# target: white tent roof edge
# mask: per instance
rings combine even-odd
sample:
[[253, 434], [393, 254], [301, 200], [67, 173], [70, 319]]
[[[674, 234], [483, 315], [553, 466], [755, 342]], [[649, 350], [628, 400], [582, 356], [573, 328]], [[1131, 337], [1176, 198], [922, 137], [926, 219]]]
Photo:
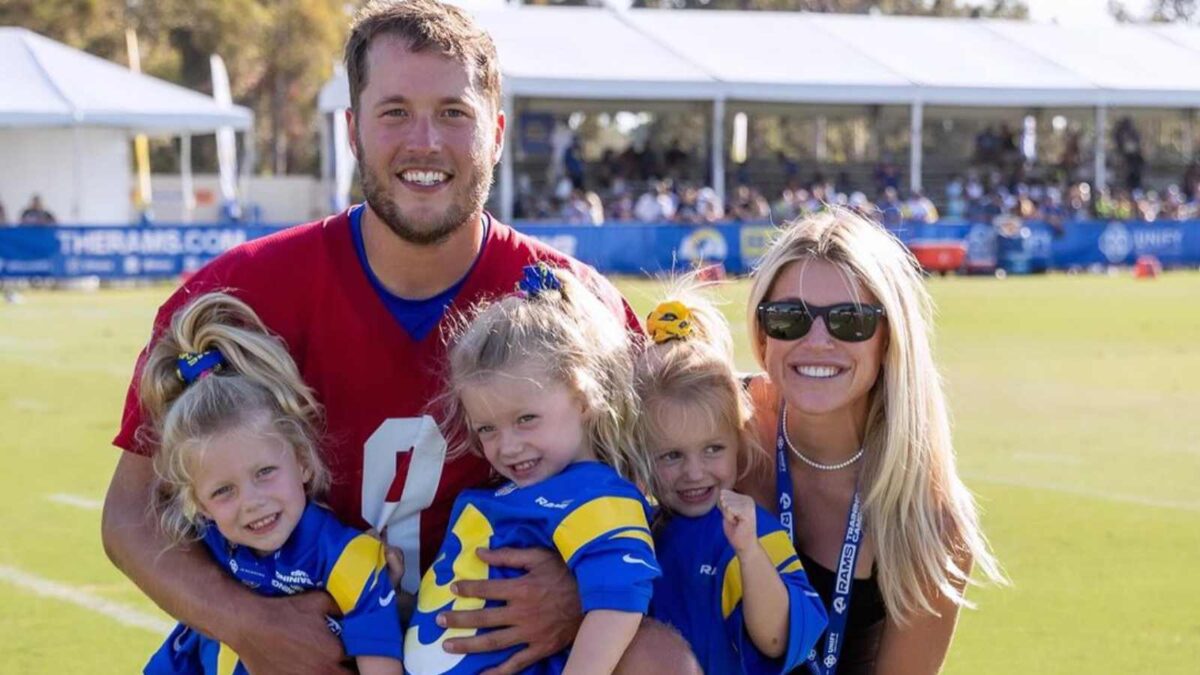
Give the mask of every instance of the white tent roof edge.
[[[508, 51], [522, 57], [501, 64], [506, 95], [585, 100], [729, 101], [852, 104], [1026, 107], [1094, 107], [1100, 105], [1163, 108], [1200, 108], [1200, 79], [1192, 86], [1164, 87], [1162, 83], [1100, 82], [1081, 63], [1029, 42], [1023, 31], [1038, 30], [1074, 39], [1076, 44], [1102, 52], [1109, 46], [1095, 40], [1081, 42], [1078, 27], [995, 20], [832, 15], [711, 10], [684, 12], [644, 9], [627, 10], [521, 6], [476, 11], [477, 18], [496, 38], [501, 55]], [[789, 46], [764, 44], [760, 53], [713, 54], [723, 47], [708, 40], [702, 29], [710, 23], [754, 35], [771, 36], [770, 28], [786, 21], [797, 39], [819, 40], [830, 48], [843, 47], [856, 54], [863, 71], [838, 78], [839, 62], [827, 53], [828, 63], [815, 70], [798, 67], [789, 73], [778, 52], [793, 53]], [[559, 53], [578, 58], [578, 45], [564, 44], [557, 29], [581, 23], [590, 31], [607, 30], [612, 36], [588, 36], [589, 42], [644, 49], [649, 45], [670, 62], [667, 76], [649, 63], [633, 63], [599, 54], [586, 73], [569, 75], [529, 69], [530, 26], [541, 26], [551, 31], [543, 47], [549, 60]], [[938, 45], [924, 45], [925, 56], [905, 54], [894, 60], [867, 49], [854, 34], [856, 26], [877, 31], [892, 44], [911, 44], [925, 34], [946, 37], [951, 45], [969, 45], [978, 38], [985, 57], [1010, 55], [1018, 65], [996, 75], [985, 69], [965, 71], [950, 53], [945, 67], [928, 53], [936, 53]], [[1200, 72], [1200, 28], [1167, 30], [1136, 25], [1122, 30], [1139, 45], [1151, 38], [1172, 47], [1172, 54], [1195, 57], [1195, 69]], [[338, 73], [323, 88], [318, 107], [325, 113], [349, 106], [344, 74]], [[1036, 68], [1044, 64], [1043, 75], [1032, 74], [1025, 86], [1022, 68]], [[696, 33], [669, 32], [677, 24], [695, 27]], [[806, 58], [803, 49], [794, 52], [798, 59]], [[754, 66], [755, 59], [764, 59], [761, 69]], [[505, 36], [521, 47], [506, 45]], [[618, 20], [601, 19], [612, 13]]]
[[[0, 40], [18, 42], [38, 72], [10, 73], [6, 84], [14, 88], [26, 84], [39, 87], [43, 94], [48, 88], [60, 102], [61, 106], [22, 109], [19, 104], [0, 105], [0, 127], [31, 128], [97, 127], [126, 129], [131, 133], [212, 133], [222, 127], [231, 127], [240, 131], [248, 130], [253, 124], [253, 111], [243, 106], [222, 106], [205, 94], [146, 75], [126, 71], [119, 65], [62, 44], [21, 27], [0, 26]], [[126, 84], [135, 82], [144, 96], [158, 94], [170, 103], [151, 110], [130, 109], [129, 102], [121, 98], [126, 91], [105, 91], [105, 85]], [[77, 73], [66, 72], [74, 66], [77, 70], [117, 76], [106, 82], [88, 82], [88, 90], [62, 82]], [[21, 77], [37, 77], [41, 83], [21, 82]], [[52, 55], [55, 62], [51, 67], [46, 64], [46, 54]], [[106, 99], [112, 101], [108, 106], [103, 103]]]

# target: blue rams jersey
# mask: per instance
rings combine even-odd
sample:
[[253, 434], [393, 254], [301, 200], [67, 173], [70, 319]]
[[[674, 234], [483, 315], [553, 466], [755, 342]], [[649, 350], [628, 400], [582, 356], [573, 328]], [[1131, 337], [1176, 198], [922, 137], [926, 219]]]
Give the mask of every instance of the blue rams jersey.
[[[454, 596], [449, 589], [453, 581], [510, 578], [524, 574], [521, 570], [488, 567], [474, 552], [479, 548], [551, 548], [558, 551], [577, 580], [583, 612], [599, 609], [644, 613], [648, 607], [655, 578], [660, 575], [648, 526], [649, 507], [636, 487], [603, 463], [589, 461], [572, 464], [557, 475], [523, 489], [511, 483], [497, 489], [464, 491], [454, 504], [448, 534], [433, 564], [423, 576], [418, 595], [418, 606], [405, 635], [405, 669], [415, 675], [438, 673], [474, 674], [501, 663], [524, 646], [493, 652], [467, 655], [446, 653], [441, 645], [447, 638], [475, 636], [477, 629], [443, 629], [435, 623], [437, 613], [448, 610], [473, 610], [501, 603]], [[565, 651], [543, 660], [523, 672], [543, 674], [560, 673], [568, 656]]]
[[[344, 525], [328, 510], [310, 502], [287, 542], [274, 555], [261, 557], [248, 548], [231, 544], [213, 526], [206, 529], [203, 540], [218, 564], [257, 594], [272, 597], [296, 594], [313, 590], [324, 590], [332, 596], [343, 613], [343, 618], [330, 621], [331, 630], [338, 632], [348, 656], [382, 656], [400, 659], [402, 634], [394, 593], [388, 578], [382, 545], [374, 538]], [[149, 674], [245, 674], [246, 670], [229, 647], [180, 623], [144, 669]]]
[[810, 585], [787, 532], [773, 515], [759, 507], [756, 516], [759, 541], [778, 571], [789, 594], [789, 627], [786, 654], [771, 660], [757, 649], [745, 628], [742, 601], [743, 586], [740, 564], [723, 531], [721, 513], [716, 507], [701, 517], [671, 516], [655, 534], [656, 549], [664, 575], [655, 581], [651, 616], [678, 629], [688, 641], [705, 673], [727, 674], [744, 673], [751, 675], [788, 672], [804, 663], [811, 649], [826, 627], [827, 614], [819, 598]]

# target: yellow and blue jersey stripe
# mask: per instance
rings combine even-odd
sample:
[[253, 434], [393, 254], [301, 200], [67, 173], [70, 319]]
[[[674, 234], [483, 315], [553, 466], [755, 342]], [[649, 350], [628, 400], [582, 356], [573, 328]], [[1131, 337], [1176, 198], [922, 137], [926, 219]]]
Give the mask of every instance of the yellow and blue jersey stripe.
[[704, 672], [754, 675], [786, 673], [803, 664], [810, 650], [825, 628], [827, 617], [821, 601], [810, 585], [789, 536], [775, 517], [759, 507], [756, 513], [759, 541], [784, 582], [789, 598], [789, 627], [787, 652], [780, 658], [770, 659], [757, 649], [746, 632], [743, 611], [743, 579], [740, 564], [724, 534], [720, 511], [714, 507], [707, 515], [693, 518], [673, 515], [655, 532], [655, 544], [664, 575], [655, 581], [651, 616], [678, 629], [689, 642]]
[[[447, 654], [441, 646], [447, 638], [475, 635], [475, 629], [444, 629], [435, 623], [437, 613], [448, 610], [477, 609], [494, 603], [454, 596], [449, 589], [452, 582], [469, 579], [491, 579], [517, 577], [524, 571], [489, 567], [474, 553], [479, 548], [547, 548], [557, 550], [576, 578], [584, 611], [600, 609], [646, 613], [654, 580], [660, 573], [648, 524], [649, 508], [639, 491], [608, 466], [597, 462], [581, 462], [542, 482], [521, 489], [510, 483], [498, 489], [467, 491], [460, 495], [452, 512], [450, 529], [433, 565], [424, 573], [418, 596], [418, 606], [405, 636], [405, 671], [417, 675], [432, 673], [478, 673], [504, 661], [520, 647], [481, 654]], [[566, 660], [565, 651], [533, 665], [525, 673], [550, 674], [560, 673]]]
[[[338, 633], [348, 656], [382, 656], [401, 659], [402, 633], [393, 590], [387, 575], [383, 545], [376, 539], [344, 525], [329, 511], [309, 502], [295, 529], [283, 547], [273, 555], [260, 557], [249, 549], [230, 544], [213, 526], [205, 532], [204, 543], [219, 565], [257, 594], [274, 597], [312, 591], [326, 591], [333, 597], [343, 616], [330, 625]], [[244, 675], [246, 671], [234, 651], [227, 646], [180, 623], [145, 668], [147, 674]]]

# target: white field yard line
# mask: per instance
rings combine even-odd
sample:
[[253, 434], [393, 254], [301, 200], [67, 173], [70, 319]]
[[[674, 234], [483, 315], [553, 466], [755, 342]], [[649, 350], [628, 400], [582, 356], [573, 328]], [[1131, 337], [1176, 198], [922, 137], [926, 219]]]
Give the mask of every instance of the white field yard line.
[[161, 618], [101, 597], [96, 596], [82, 589], [39, 577], [7, 565], [0, 565], [0, 581], [6, 582], [37, 595], [63, 601], [103, 615], [121, 624], [165, 635], [173, 629], [174, 623]]
[[88, 510], [100, 510], [103, 505], [102, 501], [64, 493], [56, 493], [45, 496], [50, 501], [75, 507]]
[[962, 478], [969, 483], [974, 482], [1037, 490], [1050, 491], [1104, 501], [1133, 504], [1141, 506], [1193, 512], [1200, 512], [1200, 502], [1158, 499], [1136, 495], [1131, 495], [1085, 488], [1053, 482], [1000, 478], [969, 473], [963, 473]]

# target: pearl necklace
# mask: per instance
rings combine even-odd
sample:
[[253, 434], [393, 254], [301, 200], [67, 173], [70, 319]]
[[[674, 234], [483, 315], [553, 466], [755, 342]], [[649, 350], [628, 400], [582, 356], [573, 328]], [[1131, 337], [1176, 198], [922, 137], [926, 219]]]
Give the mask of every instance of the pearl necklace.
[[787, 412], [787, 408], [785, 403], [782, 413], [782, 426], [784, 439], [792, 453], [805, 464], [815, 469], [822, 471], [836, 471], [847, 467], [855, 463], [862, 458], [864, 451], [862, 447], [850, 458], [842, 462], [835, 464], [823, 464], [815, 461], [809, 458], [799, 451], [788, 435]]

